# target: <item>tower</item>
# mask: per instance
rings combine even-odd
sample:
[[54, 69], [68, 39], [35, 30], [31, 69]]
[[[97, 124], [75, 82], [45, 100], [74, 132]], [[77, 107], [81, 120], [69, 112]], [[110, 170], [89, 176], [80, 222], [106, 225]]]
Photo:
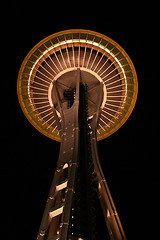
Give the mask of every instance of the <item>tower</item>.
[[92, 240], [96, 239], [95, 227], [95, 217], [96, 213], [94, 205], [97, 199], [100, 203], [109, 234], [111, 239], [126, 239], [125, 235], [100, 164], [97, 148], [97, 140], [101, 140], [109, 136], [121, 127], [128, 118], [131, 113], [136, 101], [138, 85], [135, 69], [127, 53], [115, 42], [109, 38], [101, 34], [91, 31], [90, 30], [68, 30], [54, 34], [46, 38], [36, 45], [28, 54], [23, 62], [19, 72], [17, 86], [19, 102], [25, 115], [34, 127], [49, 138], [61, 142], [59, 157], [56, 169], [37, 238], [39, 240], [67, 240], [71, 239], [76, 240], [81, 239]]

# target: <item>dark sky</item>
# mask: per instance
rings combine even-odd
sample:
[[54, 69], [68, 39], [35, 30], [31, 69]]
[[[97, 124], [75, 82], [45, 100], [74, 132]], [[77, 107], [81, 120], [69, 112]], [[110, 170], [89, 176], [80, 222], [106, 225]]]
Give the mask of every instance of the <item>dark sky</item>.
[[35, 239], [38, 231], [59, 153], [59, 143], [47, 138], [32, 127], [23, 114], [18, 102], [16, 90], [17, 75], [22, 62], [28, 52], [41, 40], [49, 35], [62, 30], [78, 28], [93, 30], [103, 34], [111, 38], [124, 48], [132, 60], [137, 72], [139, 84], [139, 89], [137, 103], [129, 119], [118, 131], [106, 139], [98, 143], [101, 164], [120, 218], [128, 239], [146, 239], [145, 235], [153, 239], [157, 239], [159, 235], [157, 217], [160, 213], [159, 204], [160, 200], [159, 193], [160, 186], [159, 167], [159, 154], [158, 135], [159, 105], [156, 92], [159, 80], [157, 76], [159, 69], [159, 61], [157, 57], [158, 46], [157, 39], [159, 35], [157, 31], [156, 6], [146, 3], [145, 7], [132, 2], [119, 3], [106, 1], [102, 2], [86, 1], [62, 1], [48, 1], [13, 1], [9, 8], [6, 6], [7, 11], [6, 19], [9, 19], [2, 38], [5, 52], [1, 57], [6, 56], [4, 63], [6, 67], [3, 82], [3, 89], [6, 94], [4, 98], [5, 113], [2, 117], [2, 138], [4, 145], [2, 159], [1, 175], [4, 192], [2, 196], [5, 206], [5, 218], [1, 227], [4, 231], [6, 239], [16, 239], [30, 240]]

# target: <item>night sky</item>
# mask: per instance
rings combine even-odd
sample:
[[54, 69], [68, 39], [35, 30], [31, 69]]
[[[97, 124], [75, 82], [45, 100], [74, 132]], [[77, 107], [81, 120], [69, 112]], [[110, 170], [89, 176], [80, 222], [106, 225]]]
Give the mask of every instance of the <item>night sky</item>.
[[98, 142], [99, 155], [104, 173], [125, 232], [128, 239], [159, 239], [159, 226], [156, 218], [160, 213], [160, 196], [159, 191], [160, 187], [159, 166], [159, 137], [157, 133], [159, 128], [159, 104], [156, 91], [158, 87], [159, 79], [158, 73], [159, 69], [159, 61], [157, 57], [159, 47], [157, 41], [158, 36], [156, 13], [156, 6], [149, 5], [141, 8], [141, 4], [128, 2], [124, 4], [112, 2], [76, 1], [72, 2], [36, 1], [13, 1], [7, 13], [9, 19], [2, 38], [5, 51], [1, 58], [5, 57], [5, 69], [0, 70], [5, 72], [1, 92], [6, 92], [3, 98], [5, 111], [2, 117], [2, 139], [4, 152], [1, 158], [1, 180], [4, 192], [1, 196], [4, 202], [5, 214], [2, 220], [1, 230], [5, 232], [5, 239], [35, 240], [39, 227], [58, 158], [60, 144], [42, 135], [27, 121], [18, 103], [16, 88], [17, 77], [19, 69], [23, 60], [32, 47], [47, 36], [62, 30], [81, 28], [99, 32], [111, 38], [124, 48], [132, 60], [137, 72], [139, 86], [138, 97], [134, 110], [125, 124], [115, 133], [106, 139]]

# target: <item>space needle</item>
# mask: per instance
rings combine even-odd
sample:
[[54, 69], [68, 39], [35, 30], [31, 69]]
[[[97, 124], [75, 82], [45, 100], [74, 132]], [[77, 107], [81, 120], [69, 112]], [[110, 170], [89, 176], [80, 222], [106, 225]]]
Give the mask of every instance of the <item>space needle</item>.
[[[60, 150], [57, 164], [38, 234], [36, 240], [91, 240], [98, 239], [98, 232], [96, 232], [96, 202], [98, 201], [102, 210], [106, 227], [108, 231], [110, 238], [115, 240], [126, 239], [126, 237], [117, 212], [109, 189], [99, 161], [97, 142], [109, 136], [119, 129], [126, 121], [130, 115], [135, 105], [138, 89], [137, 75], [135, 69], [131, 60], [125, 51], [114, 41], [108, 37], [99, 33], [87, 30], [79, 29], [73, 29], [56, 33], [47, 37], [40, 42], [28, 53], [21, 66], [18, 77], [17, 84], [18, 97], [22, 110], [29, 121], [39, 132], [52, 139], [60, 142]], [[54, 160], [53, 156], [50, 157]]]

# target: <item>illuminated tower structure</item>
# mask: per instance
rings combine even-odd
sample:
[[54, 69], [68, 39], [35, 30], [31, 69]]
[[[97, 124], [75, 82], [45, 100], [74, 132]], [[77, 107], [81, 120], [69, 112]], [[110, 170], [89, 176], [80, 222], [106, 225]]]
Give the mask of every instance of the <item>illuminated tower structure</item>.
[[24, 60], [19, 72], [17, 85], [19, 102], [25, 115], [34, 127], [49, 138], [61, 142], [59, 157], [53, 180], [38, 234], [37, 240], [67, 240], [71, 239], [76, 240], [80, 239], [93, 240], [98, 238], [95, 232], [95, 226], [96, 210], [94, 205], [98, 198], [99, 200], [111, 240], [126, 239], [123, 229], [102, 170], [100, 165], [97, 148], [97, 141], [104, 139], [119, 129], [128, 118], [131, 113], [136, 102], [138, 87], [136, 72], [131, 60], [125, 51], [115, 42], [109, 38], [96, 32], [77, 29], [79, 30], [68, 30], [54, 34], [46, 38], [36, 45], [28, 54]]

